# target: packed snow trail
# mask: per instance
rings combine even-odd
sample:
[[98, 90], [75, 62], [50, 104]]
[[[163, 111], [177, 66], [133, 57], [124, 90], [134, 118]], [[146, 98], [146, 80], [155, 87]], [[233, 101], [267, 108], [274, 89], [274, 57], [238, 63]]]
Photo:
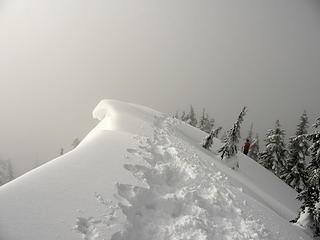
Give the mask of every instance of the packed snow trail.
[[214, 162], [209, 166], [203, 163], [192, 147], [175, 136], [174, 128], [178, 122], [172, 118], [155, 117], [153, 137], [145, 137], [137, 136], [138, 147], [134, 149], [131, 148], [127, 150], [132, 156], [141, 158], [146, 164], [125, 164], [125, 168], [146, 185], [146, 187], [136, 186], [128, 184], [117, 184], [118, 194], [127, 201], [119, 204], [121, 211], [126, 217], [122, 230], [115, 233], [111, 239], [116, 240], [185, 239], [217, 239], [221, 240], [242, 239], [298, 239], [294, 235], [288, 236], [275, 232], [268, 229], [259, 217], [263, 218], [262, 211], [255, 211], [251, 208], [263, 207], [256, 202], [245, 195], [240, 188], [233, 186], [225, 175], [215, 167]]

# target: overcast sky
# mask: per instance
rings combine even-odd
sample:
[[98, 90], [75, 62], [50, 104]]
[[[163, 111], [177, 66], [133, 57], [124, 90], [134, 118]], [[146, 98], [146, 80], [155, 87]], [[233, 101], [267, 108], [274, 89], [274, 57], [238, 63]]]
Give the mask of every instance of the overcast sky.
[[200, 112], [203, 106], [216, 119], [217, 125], [230, 127], [243, 105], [247, 105], [249, 110], [244, 129], [252, 122], [263, 140], [265, 131], [273, 126], [277, 118], [290, 135], [293, 131], [300, 115], [306, 108], [312, 122], [320, 112], [320, 2], [315, 0], [124, 0], [0, 0], [0, 151], [2, 158], [12, 158], [17, 175], [35, 165], [56, 157], [62, 147], [69, 148], [74, 138], [84, 136], [98, 123], [90, 117], [93, 109], [102, 98], [110, 98], [142, 104], [169, 113], [186, 109], [191, 103]]

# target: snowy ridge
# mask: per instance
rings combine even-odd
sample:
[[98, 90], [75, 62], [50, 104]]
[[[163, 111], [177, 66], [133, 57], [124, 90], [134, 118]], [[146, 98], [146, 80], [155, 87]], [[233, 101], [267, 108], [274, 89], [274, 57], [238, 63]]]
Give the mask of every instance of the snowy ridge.
[[[110, 239], [116, 240], [183, 239], [294, 239], [311, 239], [302, 229], [289, 223], [290, 218], [295, 215], [299, 205], [294, 198], [296, 193], [262, 167], [241, 154], [237, 156], [240, 162], [240, 170], [236, 172], [228, 168], [214, 152], [209, 152], [201, 148], [201, 142], [205, 134], [197, 129], [149, 108], [113, 100], [102, 100], [92, 114], [101, 121], [88, 135], [75, 150], [39, 168], [0, 188], [0, 239], [9, 240], [30, 239], [34, 240], [79, 239], [93, 240]], [[215, 148], [221, 144], [216, 139]]]
[[[289, 224], [282, 219], [278, 220], [280, 224], [275, 225], [270, 221], [263, 222], [263, 219], [269, 219], [271, 215], [265, 214], [266, 210], [260, 211], [265, 207], [246, 195], [241, 188], [235, 186], [229, 181], [228, 177], [219, 170], [214, 162], [204, 162], [197, 154], [194, 148], [177, 137], [174, 130], [179, 121], [168, 118], [161, 118], [157, 117], [154, 122], [154, 131], [152, 137], [136, 137], [139, 144], [137, 148], [126, 150], [131, 154], [144, 160], [148, 165], [139, 165], [128, 164], [123, 166], [138, 179], [147, 184], [147, 187], [141, 187], [128, 184], [117, 184], [118, 194], [126, 200], [126, 204], [120, 204], [121, 212], [125, 215], [127, 220], [123, 223], [124, 229], [114, 234], [111, 239], [116, 240], [128, 239], [132, 240], [161, 239], [302, 239], [296, 236], [297, 229], [291, 225], [290, 230], [281, 226]], [[92, 232], [88, 231], [89, 236], [92, 236]], [[87, 235], [83, 235], [85, 240]], [[95, 227], [91, 228], [96, 231]]]

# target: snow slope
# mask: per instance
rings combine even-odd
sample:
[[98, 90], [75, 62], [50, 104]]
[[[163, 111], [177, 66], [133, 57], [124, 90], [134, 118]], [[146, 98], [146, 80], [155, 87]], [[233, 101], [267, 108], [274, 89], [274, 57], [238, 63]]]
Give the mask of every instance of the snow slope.
[[66, 239], [70, 240], [81, 239], [93, 240], [98, 239], [111, 239], [115, 240], [126, 239], [146, 240], [155, 239], [261, 239], [313, 239], [300, 228], [288, 222], [296, 216], [299, 204], [295, 199], [296, 193], [272, 174], [249, 158], [239, 153], [237, 157], [241, 166], [238, 171], [230, 170], [215, 152], [221, 143], [216, 139], [212, 153], [200, 147], [205, 134], [199, 130], [156, 111], [142, 106], [111, 100], [102, 100], [92, 114], [101, 121], [88, 135], [76, 149], [30, 172], [0, 188], [0, 240], [41, 240]]

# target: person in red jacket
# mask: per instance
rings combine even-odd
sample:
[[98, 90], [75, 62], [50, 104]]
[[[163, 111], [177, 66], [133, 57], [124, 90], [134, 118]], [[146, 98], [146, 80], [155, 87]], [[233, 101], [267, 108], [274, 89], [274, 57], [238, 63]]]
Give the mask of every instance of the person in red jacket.
[[250, 147], [250, 140], [248, 139], [247, 138], [243, 148], [243, 152], [246, 156], [247, 155]]

